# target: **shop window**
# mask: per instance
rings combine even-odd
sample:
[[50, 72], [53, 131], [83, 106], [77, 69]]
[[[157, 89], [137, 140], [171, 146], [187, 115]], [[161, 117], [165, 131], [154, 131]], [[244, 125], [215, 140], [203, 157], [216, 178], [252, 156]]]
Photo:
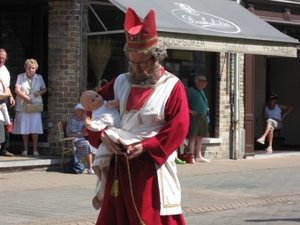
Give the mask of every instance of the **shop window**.
[[209, 124], [209, 131], [211, 136], [215, 135], [214, 129], [215, 125], [215, 107], [216, 99], [215, 101], [216, 92], [215, 94], [216, 86], [216, 53], [208, 52], [191, 51], [177, 50], [168, 50], [168, 58], [164, 62], [164, 66], [166, 70], [172, 73], [178, 77], [183, 83], [185, 87], [188, 87], [188, 80], [191, 73], [201, 74], [205, 75], [208, 81], [208, 84], [204, 90], [209, 101], [210, 113], [210, 118], [211, 120]]

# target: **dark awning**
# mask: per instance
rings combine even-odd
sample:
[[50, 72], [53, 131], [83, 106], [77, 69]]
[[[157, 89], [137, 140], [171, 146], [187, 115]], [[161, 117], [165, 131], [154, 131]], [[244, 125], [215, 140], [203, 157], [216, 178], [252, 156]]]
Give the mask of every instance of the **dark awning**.
[[159, 35], [159, 39], [163, 40], [169, 49], [194, 50], [203, 51], [226, 52], [237, 52], [249, 54], [256, 54], [280, 56], [293, 57], [297, 57], [297, 48], [298, 40], [290, 37], [282, 33], [234, 1], [228, 0], [147, 0], [143, 1], [139, 0], [108, 0], [120, 9], [125, 12], [129, 6], [133, 8], [142, 19], [143, 19], [151, 8], [155, 11], [157, 28]]

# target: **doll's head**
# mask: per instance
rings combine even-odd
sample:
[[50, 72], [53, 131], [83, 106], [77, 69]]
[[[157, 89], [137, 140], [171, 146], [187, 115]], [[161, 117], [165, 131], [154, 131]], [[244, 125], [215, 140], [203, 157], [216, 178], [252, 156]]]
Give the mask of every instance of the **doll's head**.
[[80, 102], [84, 108], [88, 111], [92, 111], [102, 106], [104, 101], [101, 95], [100, 95], [96, 92], [92, 90], [87, 90], [82, 94], [80, 98]]

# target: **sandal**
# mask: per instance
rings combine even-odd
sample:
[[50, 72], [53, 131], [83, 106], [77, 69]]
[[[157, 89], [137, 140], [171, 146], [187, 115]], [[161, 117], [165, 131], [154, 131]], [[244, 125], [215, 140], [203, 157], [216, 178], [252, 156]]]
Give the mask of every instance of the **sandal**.
[[21, 154], [23, 156], [27, 156], [28, 151], [24, 150]]
[[265, 140], [260, 138], [256, 140], [258, 141], [257, 142], [261, 144], [265, 144]]

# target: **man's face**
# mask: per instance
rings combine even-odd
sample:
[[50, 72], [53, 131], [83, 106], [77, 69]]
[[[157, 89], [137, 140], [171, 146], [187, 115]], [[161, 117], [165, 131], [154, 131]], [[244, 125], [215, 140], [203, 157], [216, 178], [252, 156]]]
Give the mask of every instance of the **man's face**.
[[202, 77], [201, 79], [197, 81], [195, 85], [198, 89], [202, 89], [206, 87], [207, 83], [207, 81], [205, 77]]
[[160, 76], [159, 70], [160, 66], [150, 55], [139, 53], [132, 51], [133, 52], [129, 52], [129, 61], [130, 69], [129, 69], [131, 76], [131, 82], [135, 84], [155, 84], [159, 78]]
[[2, 67], [5, 63], [7, 56], [8, 55], [4, 52], [0, 52], [0, 67]]
[[151, 56], [141, 53], [133, 52], [129, 52], [129, 64], [130, 64], [132, 69], [137, 77], [142, 77], [148, 74], [149, 74], [150, 70], [154, 63], [154, 61]]

